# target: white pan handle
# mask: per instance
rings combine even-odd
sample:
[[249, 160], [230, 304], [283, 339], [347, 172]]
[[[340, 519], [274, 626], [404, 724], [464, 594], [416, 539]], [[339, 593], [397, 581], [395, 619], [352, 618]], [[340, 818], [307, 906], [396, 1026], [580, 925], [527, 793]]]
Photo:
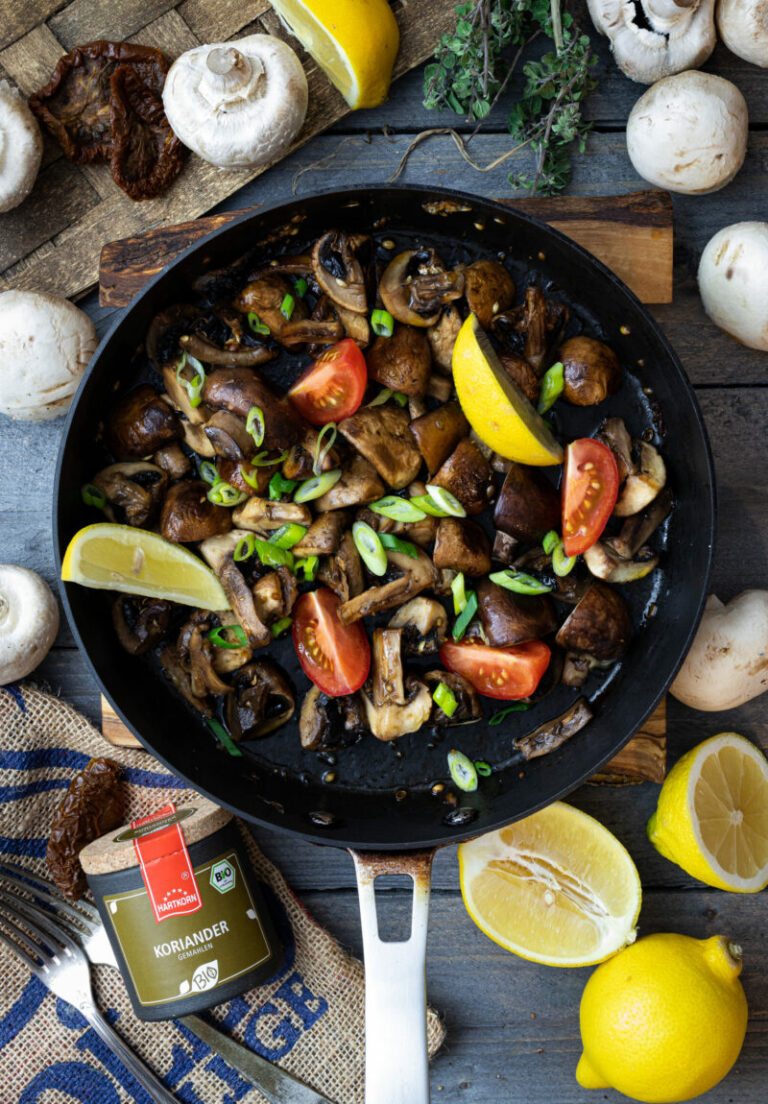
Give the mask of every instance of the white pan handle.
[[[365, 1104], [429, 1104], [429, 1091], [426, 1018], [426, 948], [431, 871], [434, 851], [388, 854], [351, 851], [356, 867], [365, 963], [365, 1013], [366, 1069]], [[379, 875], [406, 874], [413, 880], [413, 893], [410, 937], [406, 941], [386, 942], [379, 938], [374, 882]]]

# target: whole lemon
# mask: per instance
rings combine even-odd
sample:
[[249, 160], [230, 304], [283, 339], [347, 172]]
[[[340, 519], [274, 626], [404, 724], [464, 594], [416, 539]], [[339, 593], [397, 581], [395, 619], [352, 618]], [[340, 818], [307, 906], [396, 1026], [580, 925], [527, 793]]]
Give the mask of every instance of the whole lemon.
[[747, 1003], [739, 977], [741, 969], [740, 949], [722, 935], [702, 940], [676, 934], [654, 934], [641, 939], [596, 968], [585, 986], [580, 1007], [580, 1021], [583, 1050], [575, 1075], [582, 1088], [611, 1088], [648, 1104], [674, 1104], [702, 1094], [718, 1083], [731, 1069], [741, 1050], [747, 1026]]

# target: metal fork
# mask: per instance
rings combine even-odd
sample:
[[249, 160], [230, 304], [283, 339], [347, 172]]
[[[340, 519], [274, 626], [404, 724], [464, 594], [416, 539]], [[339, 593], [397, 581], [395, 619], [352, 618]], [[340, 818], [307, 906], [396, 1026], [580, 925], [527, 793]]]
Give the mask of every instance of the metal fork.
[[[332, 1104], [328, 1100], [290, 1074], [221, 1032], [197, 1015], [189, 1014], [176, 1018], [249, 1081], [273, 1104]], [[113, 950], [97, 909], [84, 898], [73, 904], [63, 899], [53, 883], [30, 873], [24, 868], [0, 863], [0, 881], [33, 896], [54, 910], [58, 924], [75, 940], [92, 964], [119, 968]], [[51, 918], [49, 913], [41, 913], [30, 901], [8, 893], [0, 887], [0, 899], [35, 910], [35, 915]]]
[[8, 932], [0, 930], [0, 940], [56, 995], [79, 1010], [89, 1024], [157, 1104], [177, 1104], [176, 1099], [155, 1075], [124, 1042], [97, 1010], [91, 991], [89, 963], [83, 951], [64, 929], [52, 921], [43, 911], [0, 889], [0, 917]]

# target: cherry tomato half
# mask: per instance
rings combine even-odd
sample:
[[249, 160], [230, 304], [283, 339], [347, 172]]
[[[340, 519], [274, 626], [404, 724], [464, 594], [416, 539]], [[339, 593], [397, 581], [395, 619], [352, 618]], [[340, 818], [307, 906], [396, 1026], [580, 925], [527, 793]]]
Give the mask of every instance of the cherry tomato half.
[[337, 422], [353, 414], [361, 404], [367, 384], [367, 369], [365, 359], [357, 344], [351, 338], [346, 338], [324, 351], [288, 391], [288, 397], [303, 417], [313, 425], [321, 426], [331, 422]]
[[575, 556], [584, 552], [598, 541], [612, 512], [617, 499], [619, 484], [618, 469], [614, 455], [606, 445], [591, 438], [581, 438], [567, 445], [562, 494], [562, 527], [564, 550], [567, 556]]
[[480, 694], [493, 698], [509, 700], [526, 698], [534, 692], [549, 665], [550, 649], [543, 642], [536, 640], [517, 645], [502, 647], [494, 647], [468, 640], [457, 643], [449, 641], [440, 649], [440, 658], [446, 668], [465, 677]]
[[326, 695], [333, 697], [354, 693], [366, 681], [370, 667], [370, 644], [360, 621], [345, 627], [338, 618], [339, 598], [327, 587], [300, 595], [293, 608], [292, 636], [298, 659], [306, 675]]

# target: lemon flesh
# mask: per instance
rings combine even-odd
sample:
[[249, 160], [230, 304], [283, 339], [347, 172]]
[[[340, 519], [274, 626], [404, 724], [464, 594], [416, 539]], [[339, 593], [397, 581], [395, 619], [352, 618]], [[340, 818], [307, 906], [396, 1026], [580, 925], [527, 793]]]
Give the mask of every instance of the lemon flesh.
[[496, 353], [474, 314], [470, 314], [461, 327], [453, 349], [452, 368], [458, 399], [465, 415], [478, 436], [500, 456], [528, 465], [541, 466], [560, 464], [563, 460], [563, 450], [546, 423], [504, 369]]
[[727, 732], [708, 739], [680, 759], [663, 784], [657, 808], [648, 825], [648, 837], [660, 853], [680, 866], [693, 877], [716, 888], [738, 892], [757, 892], [768, 886], [768, 762], [760, 750], [738, 734]]
[[205, 563], [186, 548], [167, 541], [158, 534], [126, 525], [99, 523], [82, 528], [70, 541], [63, 560], [61, 576], [64, 581], [79, 583], [83, 586], [163, 599], [208, 610], [224, 610], [230, 608], [230, 603], [218, 579]]
[[399, 28], [387, 0], [272, 0], [273, 8], [342, 95], [352, 109], [375, 107], [386, 100], [391, 80], [392, 70], [399, 43]]
[[565, 803], [555, 803], [526, 819], [458, 846], [462, 895], [470, 916], [486, 935], [510, 951], [532, 961], [557, 966], [583, 966], [601, 961], [633, 940], [641, 901], [641, 885], [634, 863], [622, 844], [596, 820]]

